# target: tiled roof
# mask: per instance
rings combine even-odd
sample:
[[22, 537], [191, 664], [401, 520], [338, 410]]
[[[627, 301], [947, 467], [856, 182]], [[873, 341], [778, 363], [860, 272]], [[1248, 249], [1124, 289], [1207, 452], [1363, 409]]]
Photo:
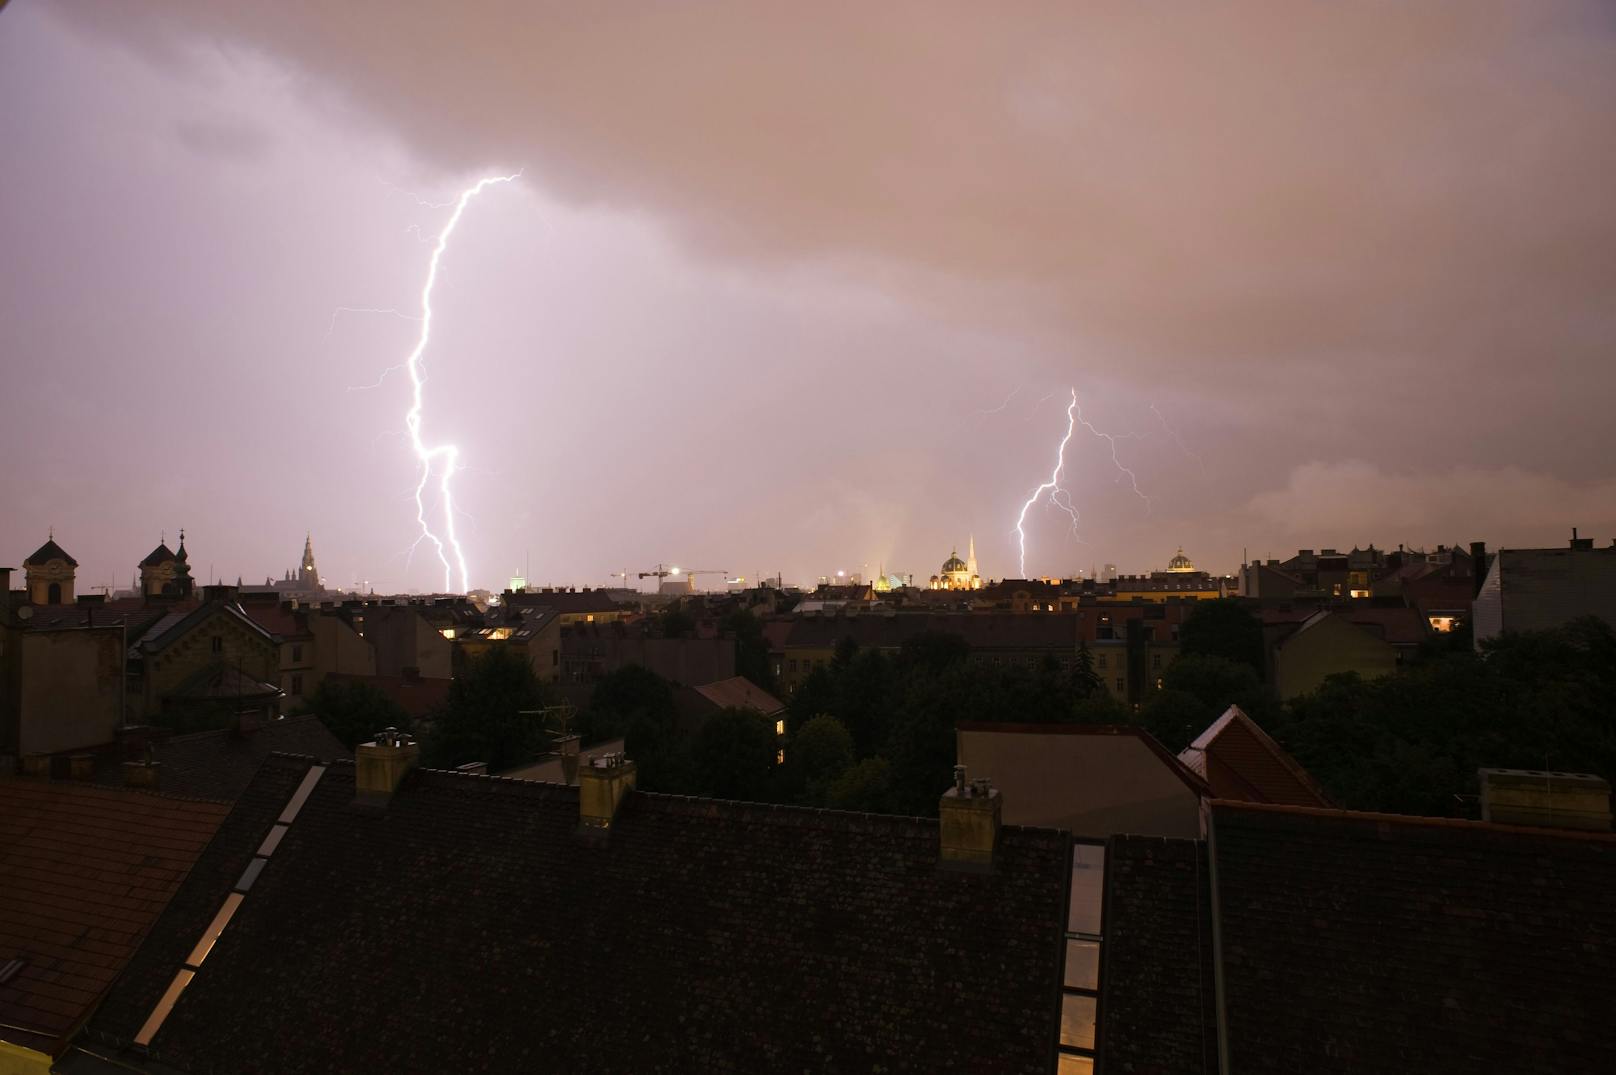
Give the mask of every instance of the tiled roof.
[[782, 712], [786, 709], [782, 702], [741, 676], [736, 676], [691, 688], [705, 700], [718, 708], [752, 709], [766, 716]]
[[1216, 1010], [1206, 849], [1202, 841], [1126, 835], [1112, 837], [1107, 845], [1100, 1046], [1107, 1071], [1187, 1075], [1218, 1072]]
[[623, 612], [631, 608], [617, 601], [605, 590], [529, 590], [502, 595], [502, 600], [508, 608], [551, 607], [564, 615], [597, 612]]
[[246, 699], [258, 700], [280, 696], [284, 692], [277, 685], [261, 681], [239, 669], [236, 665], [223, 661], [217, 661], [199, 669], [182, 681], [166, 694], [165, 698], [183, 701]]
[[246, 617], [267, 633], [279, 639], [303, 638], [311, 635], [307, 620], [308, 613], [303, 610], [285, 607], [278, 600], [274, 602], [262, 601], [242, 602], [241, 609]]
[[[231, 729], [207, 731], [151, 741], [151, 757], [160, 764], [160, 786], [164, 793], [210, 799], [235, 800], [246, 790], [264, 759], [274, 753], [302, 754], [323, 761], [351, 758], [351, 754], [314, 715], [302, 715], [270, 721], [244, 733]], [[111, 751], [98, 761], [96, 781], [121, 787], [123, 781], [122, 760], [146, 757], [143, 749], [126, 755], [123, 751]]]
[[1487, 1070], [1574, 1072], [1605, 1070], [1616, 1051], [1616, 1011], [1609, 984], [1616, 979], [1616, 908], [1608, 899], [1616, 880], [1616, 836], [1334, 810], [1214, 801], [1210, 843], [1117, 836], [1108, 847], [1101, 1051], [1108, 1071], [1175, 1073], [1219, 1070], [1207, 1051], [1216, 1037], [1208, 1022], [1215, 957], [1208, 932], [1219, 938], [1230, 1068], [1243, 1073], [1465, 1072]]
[[24, 561], [24, 566], [43, 565], [54, 559], [65, 561], [69, 566], [78, 566], [77, 561], [63, 550], [52, 537]]
[[[577, 788], [438, 772], [412, 773], [382, 812], [355, 809], [353, 767], [329, 768], [196, 977], [151, 1043], [152, 1059], [191, 1072], [687, 1071], [918, 1070], [1048, 1072], [1053, 1059], [1070, 840], [1055, 831], [1005, 827], [992, 873], [941, 871], [937, 822], [632, 793], [603, 842], [579, 841]], [[92, 1027], [89, 1038], [103, 1048], [129, 1042], [274, 818], [261, 793], [272, 783], [284, 802], [308, 764], [275, 757], [263, 770]]]
[[176, 559], [176, 554], [166, 546], [166, 542], [160, 544], [142, 560], [139, 566], [144, 567], [159, 565]]
[[139, 646], [144, 653], [157, 653], [181, 638], [194, 627], [216, 613], [221, 613], [237, 620], [249, 630], [269, 640], [271, 636], [262, 626], [247, 616], [240, 606], [232, 601], [210, 601], [185, 610], [176, 609], [150, 628], [140, 640]]
[[1231, 1066], [1241, 1072], [1479, 1071], [1605, 1071], [1616, 1054], [1616, 903], [1616, 838], [1482, 824], [1219, 802], [1212, 810]]
[[0, 986], [0, 1039], [54, 1054], [115, 978], [228, 812], [228, 805], [76, 784], [10, 777], [0, 780], [0, 966], [18, 958], [25, 961], [21, 970]]
[[1231, 707], [1178, 756], [1184, 763], [1208, 782], [1215, 798], [1303, 806], [1331, 806], [1331, 802], [1314, 779], [1246, 714], [1237, 705]]

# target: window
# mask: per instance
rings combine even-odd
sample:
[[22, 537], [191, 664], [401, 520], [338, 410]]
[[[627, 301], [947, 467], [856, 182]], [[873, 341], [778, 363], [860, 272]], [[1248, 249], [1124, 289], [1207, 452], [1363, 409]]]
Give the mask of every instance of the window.
[[216, 655], [223, 653], [223, 642], [222, 637], [218, 635], [211, 636], [211, 652]]
[[302, 644], [293, 644], [291, 647], [291, 662], [297, 663], [302, 661]]
[[301, 696], [303, 692], [303, 677], [299, 674], [295, 674], [291, 676], [291, 694]]
[[1152, 670], [1160, 670], [1162, 666], [1162, 658], [1160, 654], [1152, 654]]
[[776, 721], [776, 734], [782, 736], [786, 733], [785, 722], [783, 718]]
[[1108, 668], [1108, 659], [1107, 655], [1102, 653], [1103, 654], [1098, 655], [1096, 661], [1096, 667], [1103, 670]]
[[1115, 679], [1115, 689], [1119, 692], [1125, 691], [1125, 680], [1122, 676]]
[[1104, 887], [1105, 849], [1103, 844], [1075, 842], [1073, 846], [1072, 877], [1065, 934], [1066, 940], [1062, 986], [1058, 1062], [1058, 1072], [1091, 1072], [1095, 1054], [1097, 1005], [1100, 985], [1100, 950], [1103, 942], [1102, 901]]

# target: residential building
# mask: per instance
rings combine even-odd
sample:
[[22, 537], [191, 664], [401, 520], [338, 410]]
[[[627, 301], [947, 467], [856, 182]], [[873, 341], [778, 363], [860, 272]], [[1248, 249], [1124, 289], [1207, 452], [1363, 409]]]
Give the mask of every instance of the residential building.
[[1323, 789], [1304, 768], [1238, 706], [1232, 706], [1177, 757], [1208, 784], [1212, 798], [1271, 804], [1326, 807], [1333, 805]]
[[230, 587], [209, 587], [201, 603], [191, 608], [173, 608], [149, 627], [138, 639], [130, 638], [128, 715], [131, 721], [170, 724], [191, 721], [216, 723], [247, 711], [267, 720], [279, 713], [281, 690], [278, 685], [280, 656], [274, 637], [244, 612]]
[[1418, 609], [1400, 605], [1383, 606], [1370, 602], [1354, 602], [1317, 608], [1306, 604], [1265, 606], [1257, 611], [1263, 622], [1268, 664], [1268, 680], [1283, 699], [1288, 699], [1317, 688], [1329, 675], [1354, 671], [1367, 680], [1392, 673], [1433, 634], [1428, 621]]
[[559, 645], [561, 678], [568, 683], [588, 684], [631, 664], [644, 667], [673, 684], [709, 683], [736, 675], [735, 640], [730, 636], [716, 633], [707, 637], [666, 638], [655, 635], [651, 625], [644, 621], [619, 620], [605, 623], [575, 623], [561, 628]]
[[1595, 548], [1592, 539], [1578, 538], [1575, 531], [1568, 547], [1545, 549], [1500, 549], [1492, 560], [1474, 602], [1474, 635], [1477, 646], [1508, 631], [1544, 630], [1559, 627], [1579, 616], [1594, 615], [1616, 626], [1616, 540], [1609, 546]]

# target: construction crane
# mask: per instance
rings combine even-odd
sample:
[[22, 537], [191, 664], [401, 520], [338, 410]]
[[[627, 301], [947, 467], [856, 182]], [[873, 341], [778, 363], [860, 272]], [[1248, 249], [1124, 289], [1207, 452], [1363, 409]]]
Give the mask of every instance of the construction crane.
[[[628, 588], [628, 579], [632, 576], [626, 570], [619, 572], [609, 573], [608, 577], [615, 579], [621, 580], [623, 588]], [[645, 577], [643, 574], [641, 578]]]
[[671, 577], [676, 578], [682, 576], [693, 579], [698, 575], [709, 574], [718, 574], [728, 576], [728, 569], [682, 569], [676, 566], [670, 566], [659, 563], [653, 570], [638, 572], [638, 579], [644, 579], [650, 577], [661, 581]]

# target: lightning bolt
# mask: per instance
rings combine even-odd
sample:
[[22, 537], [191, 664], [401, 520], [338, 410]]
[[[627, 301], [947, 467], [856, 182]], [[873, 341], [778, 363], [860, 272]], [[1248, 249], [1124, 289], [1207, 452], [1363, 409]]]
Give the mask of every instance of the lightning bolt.
[[1190, 451], [1174, 427], [1172, 427], [1158, 409], [1155, 404], [1151, 403], [1148, 408], [1158, 419], [1164, 430], [1184, 455], [1195, 461], [1204, 474], [1205, 469], [1204, 464], [1200, 456]]
[[[421, 294], [420, 335], [404, 364], [412, 385], [412, 402], [405, 415], [405, 422], [412, 449], [421, 466], [420, 478], [414, 491], [420, 535], [415, 542], [430, 541], [444, 570], [444, 591], [453, 591], [453, 573], [458, 568], [462, 594], [469, 588], [466, 560], [456, 532], [451, 480], [458, 468], [459, 449], [451, 444], [427, 446], [421, 434], [425, 379], [421, 371], [421, 361], [430, 341], [433, 313], [430, 299], [438, 276], [442, 256], [471, 199], [493, 184], [513, 181], [521, 176], [520, 172], [511, 175], [486, 177], [461, 193], [453, 203], [453, 211], [433, 245], [426, 281]], [[436, 472], [444, 520], [444, 536], [440, 538], [427, 522], [424, 495]]]
[[1026, 578], [1024, 522], [1028, 511], [1047, 491], [1050, 495], [1050, 502], [1072, 516], [1074, 531], [1078, 523], [1078, 514], [1071, 503], [1069, 494], [1062, 500], [1060, 495], [1066, 492], [1059, 483], [1064, 466], [1064, 452], [1074, 433], [1078, 412], [1077, 394], [1074, 387], [1071, 391], [1071, 400], [1067, 409], [1067, 429], [1057, 449], [1057, 461], [1049, 479], [1038, 486], [1023, 504], [1014, 528], [1018, 537], [1019, 559], [1019, 570], [1022, 578]]
[[[1137, 439], [1139, 435], [1134, 432], [1120, 435], [1105, 433], [1097, 429], [1082, 416], [1081, 408], [1078, 408], [1076, 412], [1078, 422], [1094, 435], [1108, 442], [1113, 463], [1119, 472], [1119, 477], [1126, 476], [1135, 495], [1145, 502], [1148, 514], [1153, 505], [1150, 497], [1143, 493], [1138, 484], [1137, 478], [1133, 470], [1122, 464], [1117, 453], [1117, 440], [1122, 439]], [[1076, 406], [1074, 391], [1074, 407]]]

